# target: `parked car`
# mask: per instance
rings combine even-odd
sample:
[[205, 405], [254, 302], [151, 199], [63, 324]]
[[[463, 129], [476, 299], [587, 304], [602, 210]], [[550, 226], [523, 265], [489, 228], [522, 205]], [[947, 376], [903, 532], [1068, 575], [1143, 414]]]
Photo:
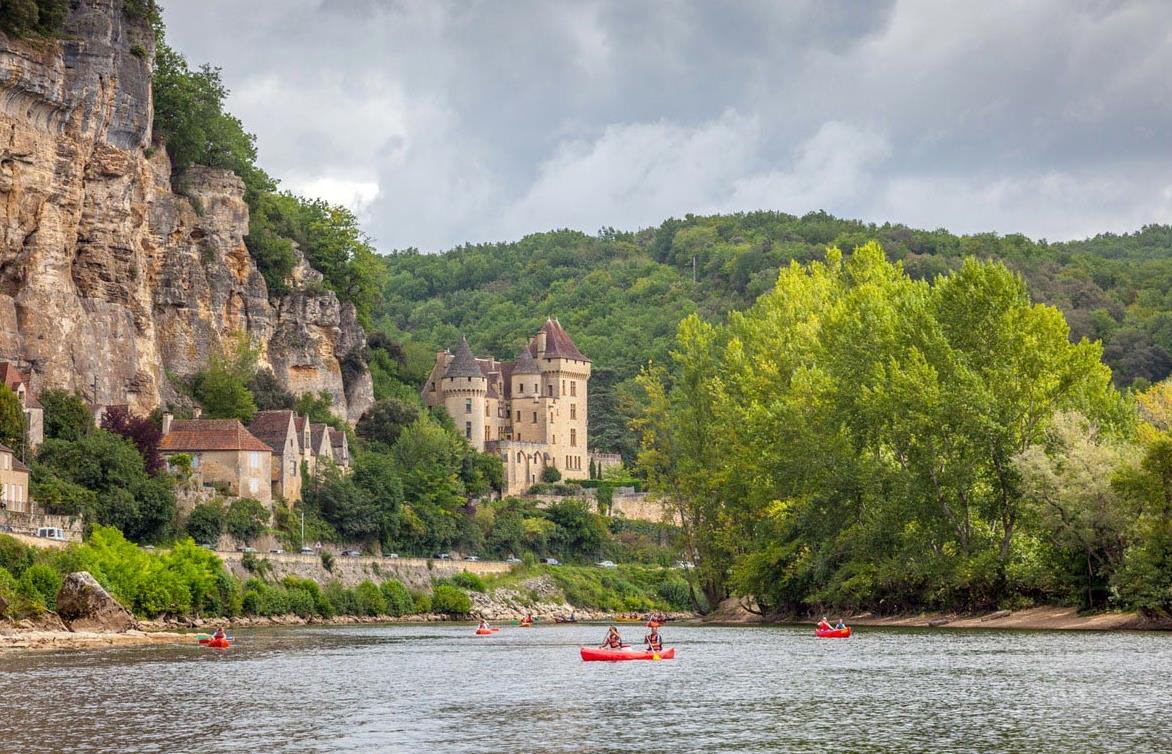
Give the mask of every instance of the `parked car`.
[[312, 547], [304, 546], [300, 548], [299, 553], [305, 555], [311, 555], [315, 554], [315, 551]]
[[511, 564], [518, 564], [522, 562], [522, 560], [514, 556], [509, 556], [505, 561], [506, 563]]
[[144, 550], [149, 551], [153, 551], [157, 548], [153, 545], [148, 544], [143, 547]]
[[604, 560], [596, 563], [596, 566], [604, 568], [616, 568], [617, 564], [612, 561], [608, 560]]
[[256, 548], [249, 546], [245, 546], [237, 548], [238, 552], [249, 554], [256, 553], [258, 552]]
[[463, 558], [466, 561], [478, 561], [481, 559], [476, 555], [468, 555]]
[[63, 530], [57, 527], [41, 527], [36, 530], [36, 537], [59, 541], [66, 541], [66, 537]]
[[452, 556], [448, 553], [436, 553], [433, 557], [433, 559], [442, 560], [451, 560]]
[[555, 566], [559, 565], [559, 561], [556, 559], [551, 557], [547, 557], [542, 559], [542, 563], [548, 565]]
[[282, 549], [278, 548], [276, 548], [268, 550], [272, 554], [283, 554], [286, 552]]
[[215, 552], [216, 550], [215, 546], [211, 544], [204, 543], [199, 546], [210, 551]]
[[384, 558], [393, 559], [397, 559], [400, 557], [398, 553], [391, 552], [393, 553], [388, 553], [384, 555]]
[[358, 557], [362, 555], [361, 551], [351, 549], [343, 551], [342, 555], [346, 557]]

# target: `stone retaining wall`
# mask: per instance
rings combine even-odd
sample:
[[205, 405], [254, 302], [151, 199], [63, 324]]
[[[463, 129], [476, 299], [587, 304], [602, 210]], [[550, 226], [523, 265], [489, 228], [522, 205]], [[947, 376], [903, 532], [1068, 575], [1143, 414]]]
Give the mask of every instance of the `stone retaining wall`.
[[[255, 558], [271, 563], [273, 576], [279, 580], [287, 576], [310, 579], [322, 584], [337, 579], [350, 588], [367, 579], [377, 583], [396, 578], [411, 590], [428, 590], [433, 579], [449, 577], [464, 571], [482, 576], [506, 573], [512, 568], [509, 564], [498, 561], [459, 561], [410, 558], [346, 557], [335, 555], [331, 570], [327, 571], [318, 555], [256, 553]], [[243, 554], [238, 552], [224, 553], [219, 554], [228, 570], [244, 580], [252, 575], [241, 564]]]

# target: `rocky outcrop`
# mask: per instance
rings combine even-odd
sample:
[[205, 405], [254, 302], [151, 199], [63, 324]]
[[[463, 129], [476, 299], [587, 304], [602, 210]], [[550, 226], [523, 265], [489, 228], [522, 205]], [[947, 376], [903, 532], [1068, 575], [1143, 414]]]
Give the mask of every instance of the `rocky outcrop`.
[[57, 614], [70, 631], [124, 632], [138, 627], [131, 613], [103, 588], [91, 574], [83, 571], [67, 574], [56, 598]]
[[365, 336], [352, 308], [321, 287], [319, 276], [303, 264], [294, 274], [294, 292], [274, 302], [245, 245], [249, 216], [242, 182], [228, 171], [199, 168], [187, 170], [175, 187], [165, 150], [152, 145], [151, 63], [154, 41], [146, 22], [125, 15], [122, 0], [75, 0], [61, 41], [24, 41], [0, 35], [0, 360], [14, 361], [30, 373], [34, 391], [56, 386], [77, 391], [96, 404], [127, 403], [139, 413], [182, 398], [170, 378], [190, 375], [243, 332], [260, 353], [260, 359], [293, 393], [328, 391], [338, 415], [355, 420], [373, 401], [370, 377], [362, 358]]

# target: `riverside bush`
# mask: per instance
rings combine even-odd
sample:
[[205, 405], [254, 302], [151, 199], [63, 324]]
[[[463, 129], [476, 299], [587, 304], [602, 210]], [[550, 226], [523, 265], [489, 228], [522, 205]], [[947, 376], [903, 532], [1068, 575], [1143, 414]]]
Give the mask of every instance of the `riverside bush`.
[[4, 534], [0, 534], [0, 568], [7, 570], [13, 577], [19, 577], [27, 567], [34, 562], [34, 550], [15, 538]]
[[413, 599], [414, 603], [413, 612], [417, 614], [432, 613], [432, 596], [425, 593], [419, 593], [414, 595]]
[[466, 615], [471, 612], [472, 604], [467, 594], [458, 588], [449, 584], [440, 584], [435, 587], [432, 597], [432, 611], [451, 616]]
[[56, 610], [56, 596], [61, 587], [63, 579], [52, 567], [42, 563], [36, 563], [26, 569], [21, 575], [18, 581], [18, 592], [32, 603], [51, 610]]
[[379, 587], [369, 580], [365, 580], [355, 588], [356, 615], [376, 616], [387, 614], [387, 601]]
[[483, 580], [477, 575], [467, 571], [463, 571], [449, 578], [447, 582], [459, 588], [484, 593], [486, 590], [486, 586]]
[[382, 583], [380, 588], [386, 601], [387, 614], [397, 616], [409, 614], [414, 610], [415, 604], [413, 597], [407, 589], [401, 582], [392, 579]]

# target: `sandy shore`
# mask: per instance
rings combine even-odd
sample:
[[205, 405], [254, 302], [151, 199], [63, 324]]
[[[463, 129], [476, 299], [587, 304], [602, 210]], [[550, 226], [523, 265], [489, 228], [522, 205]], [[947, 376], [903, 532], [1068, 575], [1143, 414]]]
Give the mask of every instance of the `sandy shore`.
[[[1081, 614], [1075, 607], [1045, 606], [1013, 611], [998, 611], [980, 614], [938, 613], [903, 614], [890, 616], [877, 616], [867, 613], [841, 617], [851, 626], [921, 627], [936, 628], [1057, 630], [1172, 630], [1172, 621], [1159, 621], [1148, 619], [1135, 612]], [[702, 620], [707, 623], [738, 624], [791, 623], [814, 624], [815, 620], [794, 616], [765, 618], [749, 611], [735, 598], [730, 598]], [[831, 613], [831, 620], [836, 620], [841, 616]]]
[[1157, 629], [1170, 627], [1146, 622], [1136, 613], [1130, 612], [1089, 614], [1083, 615], [1074, 607], [1037, 607], [1016, 611], [1001, 611], [979, 615], [930, 613], [896, 616], [872, 616], [867, 614], [849, 617], [849, 623], [860, 626], [886, 626], [988, 629], [1075, 630], [1106, 630]]
[[149, 632], [134, 630], [119, 633], [97, 632], [82, 632], [34, 630], [13, 630], [0, 633], [0, 651], [12, 649], [21, 650], [69, 650], [96, 649], [156, 644], [187, 644], [193, 641], [191, 634], [167, 632]]

